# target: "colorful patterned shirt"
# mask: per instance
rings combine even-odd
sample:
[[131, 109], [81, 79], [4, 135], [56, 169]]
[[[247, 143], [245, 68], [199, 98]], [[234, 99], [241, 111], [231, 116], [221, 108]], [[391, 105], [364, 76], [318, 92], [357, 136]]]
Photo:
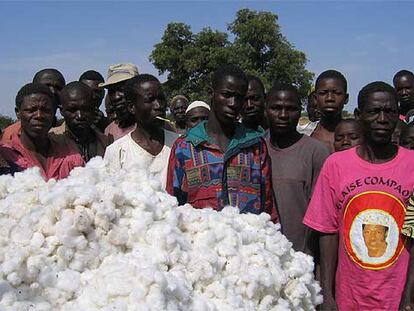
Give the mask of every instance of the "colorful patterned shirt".
[[178, 199], [179, 204], [189, 203], [196, 208], [203, 208], [210, 207], [216, 210], [220, 210], [226, 205], [237, 206], [241, 213], [252, 213], [259, 214], [263, 212], [270, 214], [273, 221], [277, 221], [277, 215], [271, 181], [271, 167], [266, 145], [261, 137], [261, 133], [251, 130], [240, 124], [237, 124], [235, 134], [225, 152], [212, 142], [205, 129], [206, 122], [202, 122], [176, 141], [170, 155], [167, 180], [167, 191]]

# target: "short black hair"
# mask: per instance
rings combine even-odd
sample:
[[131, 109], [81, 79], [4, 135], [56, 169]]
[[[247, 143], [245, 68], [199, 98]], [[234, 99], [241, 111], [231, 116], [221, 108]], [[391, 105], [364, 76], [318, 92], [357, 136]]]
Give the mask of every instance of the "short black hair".
[[104, 81], [104, 77], [98, 72], [94, 70], [90, 70], [83, 72], [79, 79], [79, 81], [85, 80], [89, 80], [98, 81], [103, 83]]
[[252, 75], [248, 75], [246, 76], [249, 83], [251, 81], [256, 81], [260, 86], [262, 90], [262, 93], [265, 94], [266, 90], [265, 91], [265, 87], [262, 81], [259, 77]]
[[18, 91], [18, 92], [15, 99], [15, 108], [20, 109], [22, 102], [23, 104], [24, 97], [34, 94], [43, 94], [48, 96], [51, 100], [53, 107], [56, 108], [56, 98], [54, 95], [47, 86], [39, 83], [29, 83], [25, 85]]
[[248, 81], [247, 78], [243, 70], [239, 67], [235, 65], [229, 64], [227, 64], [220, 67], [213, 73], [212, 78], [212, 88], [215, 89], [222, 81], [225, 77], [231, 76], [244, 80], [247, 85]]
[[56, 75], [60, 79], [63, 81], [63, 84], [67, 84], [66, 83], [65, 79], [62, 73], [56, 69], [52, 68], [47, 68], [39, 71], [34, 75], [32, 83], [38, 83], [38, 81], [42, 76], [43, 75], [47, 73], [51, 73]]
[[413, 72], [406, 70], [401, 70], [399, 71], [395, 74], [393, 78], [393, 83], [395, 87], [396, 83], [396, 80], [402, 77], [403, 76], [407, 76], [413, 79], [414, 81], [414, 76]]
[[340, 126], [338, 125], [345, 124], [353, 124], [358, 126], [362, 133], [362, 125], [357, 119], [351, 118], [345, 118], [347, 119], [342, 119], [337, 125], [335, 130], [336, 132], [336, 129]]
[[286, 83], [276, 82], [275, 82], [272, 87], [266, 94], [266, 103], [268, 98], [269, 99], [276, 93], [282, 91], [287, 91], [291, 92], [296, 95], [297, 100], [297, 104], [301, 107], [302, 105], [301, 100], [298, 89], [294, 85]]
[[345, 93], [347, 92], [347, 81], [344, 75], [340, 72], [336, 70], [331, 69], [323, 72], [317, 77], [315, 84], [315, 89], [317, 89], [322, 80], [327, 79], [336, 79], [340, 81], [343, 85]]
[[71, 91], [76, 90], [81, 92], [86, 95], [88, 99], [88, 103], [92, 104], [92, 90], [90, 87], [83, 83], [78, 81], [75, 81], [68, 83], [62, 90], [59, 95], [61, 104], [65, 103], [65, 99]]
[[368, 96], [373, 93], [380, 92], [384, 92], [388, 93], [392, 95], [395, 101], [396, 106], [398, 101], [397, 99], [397, 95], [395, 89], [390, 85], [382, 81], [376, 81], [371, 83], [370, 83], [362, 88], [359, 92], [357, 102], [358, 100], [358, 108], [361, 112], [364, 107], [366, 103], [367, 99]]
[[128, 101], [135, 101], [137, 98], [137, 94], [136, 89], [137, 91], [138, 86], [146, 82], [156, 82], [160, 83], [160, 81], [154, 76], [150, 74], [139, 74], [139, 75], [127, 80], [125, 84], [124, 91], [125, 89], [125, 96]]

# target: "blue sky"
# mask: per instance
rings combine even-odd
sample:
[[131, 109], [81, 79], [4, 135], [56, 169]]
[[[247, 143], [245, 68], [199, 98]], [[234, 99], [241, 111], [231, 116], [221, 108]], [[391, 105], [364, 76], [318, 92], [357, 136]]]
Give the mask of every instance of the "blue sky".
[[270, 11], [278, 15], [282, 32], [296, 48], [306, 53], [308, 60], [307, 68], [317, 74], [324, 70], [334, 68], [344, 73], [349, 83], [350, 102], [347, 109], [352, 111], [355, 106], [358, 90], [370, 81], [381, 80], [391, 83], [394, 73], [401, 69], [414, 70], [414, 42], [413, 37], [414, 21], [412, 17], [414, 2], [404, 1], [275, 1], [157, 1], [146, 2], [130, 1], [121, 2], [97, 1], [45, 2], [34, 1], [0, 2], [0, 113], [14, 117], [14, 98], [20, 87], [31, 80], [35, 72], [43, 68], [52, 67], [59, 69], [65, 76], [67, 82], [76, 80], [84, 70], [95, 69], [106, 75], [107, 67], [111, 64], [121, 62], [134, 62], [141, 73], [158, 73], [148, 59], [154, 44], [158, 43], [168, 22], [183, 22], [189, 24], [194, 33], [208, 26], [222, 31], [226, 30], [227, 24], [234, 20], [237, 10], [243, 8]]

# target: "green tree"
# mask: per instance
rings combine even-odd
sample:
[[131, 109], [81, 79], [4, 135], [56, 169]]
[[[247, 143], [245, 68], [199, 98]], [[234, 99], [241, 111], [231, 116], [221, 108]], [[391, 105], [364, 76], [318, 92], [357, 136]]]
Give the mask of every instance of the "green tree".
[[[268, 89], [275, 81], [295, 84], [299, 89], [301, 94], [304, 98], [310, 89], [313, 76], [305, 67], [307, 60], [304, 53], [295, 49], [281, 33], [277, 22], [278, 16], [269, 12], [259, 12], [247, 9], [242, 9], [237, 12], [235, 20], [227, 26], [230, 34], [206, 28], [202, 29], [199, 33], [193, 34], [189, 25], [181, 23], [169, 23], [160, 42], [156, 44], [150, 56], [150, 60], [158, 70], [160, 74], [167, 74], [167, 81], [163, 84], [168, 95], [173, 96], [177, 94], [183, 94], [189, 96], [191, 100], [196, 99], [208, 99], [207, 93], [210, 75], [221, 64], [230, 63], [237, 64], [249, 74], [257, 75], [264, 83]], [[229, 41], [229, 36], [234, 39]]]
[[15, 122], [12, 118], [7, 116], [3, 115], [0, 114], [0, 129], [2, 129], [2, 130], [8, 126]]

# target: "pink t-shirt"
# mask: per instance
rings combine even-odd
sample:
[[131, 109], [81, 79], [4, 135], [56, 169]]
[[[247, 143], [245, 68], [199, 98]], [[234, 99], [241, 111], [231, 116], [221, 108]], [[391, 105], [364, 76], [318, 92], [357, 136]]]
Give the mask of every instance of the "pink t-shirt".
[[321, 171], [309, 206], [304, 219], [304, 224], [320, 232], [339, 234], [338, 262], [336, 274], [336, 300], [340, 310], [398, 310], [406, 279], [409, 260], [409, 253], [405, 245], [405, 239], [401, 232], [405, 214], [405, 207], [414, 186], [414, 151], [399, 148], [397, 156], [389, 162], [381, 164], [372, 164], [360, 158], [356, 152], [356, 147], [348, 150], [332, 154], [326, 161]]

